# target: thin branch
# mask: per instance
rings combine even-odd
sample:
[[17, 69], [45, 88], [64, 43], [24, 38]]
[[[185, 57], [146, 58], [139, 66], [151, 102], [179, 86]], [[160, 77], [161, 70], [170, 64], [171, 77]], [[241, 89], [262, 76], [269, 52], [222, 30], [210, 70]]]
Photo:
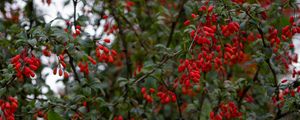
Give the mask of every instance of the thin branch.
[[134, 33], [137, 38], [139, 43], [141, 46], [142, 47], [143, 47], [146, 52], [148, 52], [148, 48], [141, 40], [141, 38], [138, 34], [133, 25], [124, 15], [120, 14], [120, 15], [122, 18], [123, 19], [124, 19], [127, 24], [133, 29]]
[[77, 0], [73, 0], [74, 8], [74, 16], [73, 14], [74, 20], [74, 27], [76, 27], [76, 10], [77, 4]]
[[[123, 30], [122, 25], [121, 19], [119, 17], [116, 13], [115, 9], [111, 9], [112, 15], [115, 18], [113, 19], [117, 22], [119, 37], [120, 41], [121, 39], [121, 44], [123, 48], [122, 48], [125, 55], [126, 63], [126, 69], [127, 67], [126, 75], [127, 73], [126, 77], [128, 81], [130, 77], [131, 79], [132, 73], [132, 69], [131, 67], [132, 63], [130, 59], [130, 57], [128, 53], [128, 48], [127, 43], [125, 39], [126, 37]], [[125, 86], [125, 93], [122, 95], [125, 97], [124, 100], [125, 102], [128, 97], [129, 87], [127, 83]], [[109, 8], [115, 8], [114, 4], [112, 4], [117, 2], [113, 0], [110, 0], [109, 6], [111, 7]], [[128, 115], [127, 113], [129, 120], [130, 118], [130, 112], [128, 112]], [[116, 105], [119, 103], [115, 104]]]
[[[199, 109], [199, 120], [201, 117], [202, 109], [205, 99], [208, 95], [206, 93], [208, 92], [204, 89], [203, 89], [202, 95], [201, 96], [200, 100], [199, 104], [200, 102]], [[204, 72], [203, 75], [203, 79], [206, 80], [206, 72]], [[206, 87], [205, 83], [203, 87], [204, 88]]]
[[[267, 64], [269, 68], [270, 69], [274, 79], [274, 85], [276, 88], [275, 92], [276, 96], [276, 101], [280, 100], [279, 99], [279, 86], [278, 86], [276, 73], [274, 69], [271, 64], [271, 58], [267, 58], [265, 61]], [[259, 25], [261, 25], [261, 22], [253, 17], [250, 13], [249, 14], [247, 9], [245, 12], [251, 19], [252, 19], [258, 22], [258, 24], [256, 24], [257, 29], [259, 33], [261, 36], [261, 37], [263, 44], [264, 48], [269, 48], [269, 46], [267, 46], [267, 45], [264, 38], [264, 34], [262, 30]], [[281, 115], [281, 111], [280, 106], [281, 105], [277, 104], [278, 111], [277, 111], [275, 119], [276, 118], [278, 118], [276, 117]]]
[[172, 91], [176, 96], [177, 100], [176, 98], [176, 104], [178, 109], [179, 115], [179, 120], [183, 120], [182, 113], [182, 111], [180, 107], [182, 103], [181, 104], [182, 100], [181, 98], [178, 94], [177, 95], [175, 90], [171, 90], [164, 80], [162, 78], [163, 75], [161, 75], [161, 79], [160, 80], [166, 88], [168, 91]]
[[154, 68], [149, 72], [144, 75], [138, 79], [134, 81], [136, 82], [133, 83], [137, 84], [138, 82], [143, 80], [156, 71], [157, 69], [158, 68], [162, 66], [164, 64], [171, 58], [179, 54], [181, 51], [179, 51], [177, 52], [172, 55], [168, 55], [164, 56], [160, 62], [160, 63], [157, 64], [155, 68]]
[[70, 53], [66, 50], [65, 50], [67, 54], [69, 57], [69, 63], [71, 66], [71, 70], [72, 68], [75, 78], [75, 80], [79, 82], [80, 84], [80, 80], [78, 75], [76, 71], [75, 65], [74, 64], [74, 60]]
[[[202, 109], [203, 105], [206, 97], [207, 95], [205, 90], [204, 90], [201, 96], [200, 100], [199, 104], [200, 102], [199, 109], [199, 114], [201, 117]], [[200, 118], [199, 117], [199, 119], [200, 119]]]
[[[262, 30], [258, 25], [258, 24], [256, 24], [255, 25], [258, 31], [261, 36], [261, 37], [263, 44], [264, 47], [267, 47], [264, 37], [264, 34]], [[252, 19], [260, 23], [259, 24], [260, 25], [261, 24], [260, 21], [259, 21], [252, 16], [248, 11], [247, 9], [245, 12], [251, 19]]]
[[182, 112], [180, 107], [181, 105], [182, 100], [180, 96], [174, 92], [173, 92], [176, 96], [177, 99], [176, 100], [177, 105], [179, 114], [179, 118], [180, 116], [179, 120], [184, 120], [182, 116]]
[[[116, 13], [115, 9], [111, 9], [112, 13], [112, 15], [117, 23], [118, 26], [118, 30], [120, 37], [119, 37], [121, 41], [123, 49], [123, 51], [125, 55], [127, 70], [127, 79], [129, 79], [131, 77], [132, 73], [131, 65], [132, 65], [130, 58], [128, 54], [127, 42], [125, 40], [125, 36], [123, 31], [122, 24], [120, 19]], [[113, 3], [117, 1], [111, 0], [110, 1], [110, 8], [114, 8]]]
[[169, 35], [168, 41], [166, 47], [169, 47], [172, 41], [174, 32], [176, 27], [176, 25], [179, 20], [181, 16], [184, 11], [184, 4], [188, 1], [186, 0], [181, 0], [179, 4], [179, 8], [180, 10], [177, 17], [175, 21], [173, 21], [171, 27], [171, 31]]
[[[248, 87], [247, 85], [245, 89], [243, 89], [242, 94], [237, 103], [238, 104], [238, 108], [242, 107], [241, 106], [242, 101], [244, 98], [245, 97], [246, 97], [248, 91], [249, 91], [252, 86], [250, 85], [248, 85]], [[260, 72], [260, 66], [258, 66], [256, 70], [255, 74], [253, 78], [253, 82], [256, 82], [254, 81], [258, 80], [259, 70]]]
[[[276, 73], [270, 62], [272, 60], [269, 59], [267, 60], [266, 61], [267, 65], [268, 63], [269, 68], [271, 71], [273, 75], [274, 80], [274, 84], [276, 88], [275, 91], [276, 97], [276, 101], [279, 101], [279, 86], [277, 82], [277, 78]], [[281, 115], [281, 113], [280, 104], [277, 104], [278, 111], [277, 111], [275, 119], [276, 118], [278, 118], [276, 117]]]

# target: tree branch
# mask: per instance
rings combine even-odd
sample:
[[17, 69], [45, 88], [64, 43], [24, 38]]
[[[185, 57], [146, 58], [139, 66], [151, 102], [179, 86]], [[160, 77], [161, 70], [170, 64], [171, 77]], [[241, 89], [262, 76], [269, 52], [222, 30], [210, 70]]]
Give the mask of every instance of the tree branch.
[[174, 32], [176, 27], [176, 25], [180, 18], [184, 10], [184, 4], [188, 1], [186, 0], [181, 0], [179, 4], [180, 11], [179, 12], [177, 17], [175, 21], [172, 22], [171, 28], [171, 32], [170, 32], [166, 47], [169, 47], [172, 41]]
[[136, 82], [133, 83], [137, 84], [138, 82], [143, 80], [156, 71], [157, 69], [158, 68], [162, 66], [164, 64], [171, 58], [179, 54], [181, 51], [179, 51], [177, 52], [172, 55], [168, 55], [164, 56], [160, 62], [160, 63], [157, 64], [155, 68], [154, 68], [149, 72], [144, 75], [138, 79], [134, 81]]
[[134, 33], [138, 40], [138, 41], [141, 46], [141, 48], [142, 46], [147, 53], [148, 51], [148, 46], [146, 46], [143, 42], [142, 40], [141, 42], [141, 38], [138, 34], [133, 25], [124, 15], [120, 14], [120, 15], [122, 18], [123, 19], [124, 19], [127, 24], [131, 27]]
[[[238, 103], [238, 108], [242, 107], [241, 106], [242, 101], [244, 98], [245, 97], [246, 97], [248, 90], [251, 90], [249, 89], [253, 86], [249, 85], [247, 86], [246, 86], [245, 90], [244, 88], [241, 96], [239, 99], [237, 105]], [[254, 76], [253, 78], [253, 82], [256, 82], [254, 81], [258, 80], [259, 70], [260, 72], [260, 66], [258, 66]]]
[[[267, 58], [265, 61], [267, 64], [269, 68], [270, 69], [274, 79], [274, 84], [276, 88], [275, 92], [276, 96], [276, 101], [280, 100], [279, 99], [279, 86], [278, 86], [276, 73], [274, 69], [271, 64], [271, 58]], [[262, 30], [259, 25], [261, 25], [261, 22], [253, 17], [248, 11], [249, 10], [245, 10], [245, 13], [252, 19], [258, 22], [258, 24], [256, 24], [256, 27], [258, 31], [261, 36], [261, 37], [263, 44], [264, 48], [269, 48], [269, 46], [267, 46], [267, 45], [264, 38], [264, 34]], [[279, 104], [277, 104], [278, 111], [277, 111], [275, 119], [276, 118], [278, 118], [276, 117], [281, 115], [281, 110]]]
[[76, 10], [77, 4], [77, 0], [73, 0], [74, 8], [74, 15], [73, 13], [74, 21], [74, 26], [76, 30]]
[[75, 65], [74, 64], [74, 60], [70, 53], [69, 54], [68, 50], [65, 50], [67, 54], [69, 57], [69, 64], [71, 65], [71, 69], [72, 69], [74, 74], [75, 80], [79, 82], [80, 84], [80, 80], [78, 75], [76, 71]]
[[[127, 79], [131, 78], [132, 72], [131, 66], [132, 64], [130, 58], [128, 54], [127, 42], [125, 40], [125, 36], [123, 31], [122, 24], [120, 19], [114, 10], [115, 9], [111, 9], [112, 13], [112, 15], [117, 23], [118, 25], [118, 30], [120, 37], [118, 38], [120, 38], [123, 49], [122, 51], [124, 52], [126, 61], [127, 71]], [[110, 8], [114, 8], [117, 6], [113, 6], [114, 0], [110, 0]]]

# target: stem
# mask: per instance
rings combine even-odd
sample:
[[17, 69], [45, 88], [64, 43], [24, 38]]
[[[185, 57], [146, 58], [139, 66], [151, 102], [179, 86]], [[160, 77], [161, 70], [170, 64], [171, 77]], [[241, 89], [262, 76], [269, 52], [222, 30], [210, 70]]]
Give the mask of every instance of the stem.
[[[129, 77], [130, 79], [132, 75], [132, 71], [131, 67], [132, 63], [129, 56], [128, 52], [127, 43], [125, 39], [126, 38], [124, 33], [123, 30], [121, 20], [116, 13], [115, 9], [111, 9], [112, 13], [112, 15], [117, 23], [118, 27], [118, 31], [120, 36], [121, 42], [123, 49], [122, 51], [124, 52], [126, 61], [126, 66], [127, 70], [126, 73], [127, 73], [126, 77], [129, 82]], [[129, 87], [127, 83], [125, 86], [125, 87], [124, 101], [126, 101], [128, 97]], [[110, 8], [115, 8], [118, 6], [113, 6], [113, 3], [117, 3], [116, 1], [112, 0], [110, 0]], [[130, 113], [129, 110], [127, 114], [129, 119], [130, 119], [131, 115], [130, 117]]]
[[[238, 104], [238, 108], [242, 107], [241, 106], [242, 101], [244, 98], [244, 96], [245, 98], [248, 91], [249, 91], [252, 86], [251, 85], [247, 85], [249, 86], [246, 86], [245, 90], [244, 88], [242, 94], [237, 103]], [[260, 66], [258, 66], [255, 74], [253, 78], [253, 82], [256, 82], [254, 81], [258, 80], [259, 70], [260, 72]]]
[[[77, 0], [73, 0], [74, 8], [74, 16], [73, 14], [74, 20], [74, 27], [77, 27], [76, 26], [76, 12]], [[76, 29], [77, 28], [75, 28], [75, 29]]]
[[162, 77], [163, 76], [161, 72], [161, 76], [160, 80], [166, 88], [168, 91], [172, 91], [176, 96], [177, 100], [176, 98], [176, 104], [178, 109], [179, 115], [179, 120], [183, 120], [181, 108], [180, 109], [181, 103], [180, 102], [182, 101], [180, 96], [177, 94], [176, 94], [175, 90], [171, 90], [164, 80], [163, 81]]
[[[202, 108], [206, 97], [207, 96], [206, 92], [207, 92], [205, 88], [206, 86], [204, 83], [203, 90], [201, 97], [202, 96], [200, 99], [199, 112], [199, 117], [197, 118], [201, 119]], [[204, 72], [203, 75], [203, 80], [207, 80], [206, 77], [206, 72]]]
[[[177, 105], [179, 114], [179, 120], [184, 120], [182, 116], [182, 112], [180, 107], [181, 103], [180, 102], [182, 101], [180, 96], [179, 95], [175, 93], [175, 90], [174, 93], [175, 94], [177, 99], [176, 100]], [[180, 100], [180, 101], [179, 102], [179, 100]]]
[[204, 101], [205, 101], [206, 95], [206, 91], [204, 90], [202, 94], [202, 97], [200, 99], [199, 114], [200, 115], [199, 120], [201, 117], [202, 109]]
[[176, 26], [177, 22], [178, 22], [184, 10], [184, 4], [188, 1], [186, 0], [181, 0], [179, 4], [179, 6], [180, 10], [177, 17], [175, 21], [173, 21], [171, 27], [171, 31], [169, 35], [168, 41], [166, 47], [169, 47], [172, 41], [173, 36]]
[[138, 35], [137, 31], [134, 27], [133, 25], [124, 15], [120, 14], [121, 18], [125, 20], [126, 23], [130, 26], [138, 40], [138, 41], [141, 46], [141, 48], [142, 46], [147, 53], [148, 53], [148, 45], [147, 47], [143, 41], [142, 41], [140, 36]]
[[[131, 66], [132, 64], [130, 58], [128, 54], [127, 42], [125, 40], [125, 36], [123, 31], [122, 24], [120, 19], [114, 10], [115, 9], [111, 9], [112, 13], [112, 15], [117, 23], [118, 27], [119, 34], [120, 36], [121, 42], [123, 49], [122, 51], [124, 52], [126, 61], [127, 71], [127, 79], [131, 78], [132, 72]], [[117, 1], [112, 0], [109, 2], [111, 2], [110, 4], [111, 8], [115, 8], [117, 6], [113, 6], [113, 3]]]
[[156, 68], [159, 68], [163, 65], [170, 59], [179, 54], [181, 51], [179, 51], [171, 55], [169, 55], [163, 56], [163, 57], [160, 63], [157, 64], [155, 68], [154, 68], [149, 72], [144, 75], [138, 79], [134, 81], [136, 82], [133, 83], [137, 84], [138, 82], [143, 80], [153, 73], [158, 69]]
[[[276, 87], [275, 91], [276, 97], [276, 101], [279, 101], [279, 86], [278, 86], [276, 73], [274, 69], [271, 64], [271, 58], [266, 59], [265, 61], [267, 64], [269, 68], [270, 69], [273, 76], [274, 82], [275, 87]], [[264, 48], [269, 48], [269, 46], [267, 46], [264, 38], [264, 34], [262, 30], [259, 25], [261, 24], [261, 22], [253, 17], [252, 16], [249, 12], [248, 14], [248, 10], [246, 10], [245, 13], [252, 19], [258, 22], [258, 24], [256, 24], [257, 29], [259, 33], [261, 36], [261, 37], [263, 44]], [[281, 115], [281, 110], [279, 104], [277, 104], [277, 106], [278, 110], [276, 114], [275, 119], [279, 116]]]
[[[276, 88], [275, 91], [276, 97], [276, 101], [279, 101], [279, 86], [278, 86], [276, 73], [272, 66], [270, 62], [270, 59], [266, 60], [267, 65], [268, 63], [269, 68], [271, 71], [273, 75], [274, 80], [274, 84]], [[275, 119], [276, 118], [278, 118], [276, 117], [281, 115], [281, 111], [280, 106], [281, 105], [277, 104], [278, 111], [277, 111]]]
[[65, 50], [67, 54], [69, 57], [69, 63], [71, 66], [71, 68], [73, 71], [76, 82], [77, 80], [80, 84], [80, 80], [78, 75], [76, 71], [75, 65], [74, 64], [74, 60], [70, 53], [66, 50]]

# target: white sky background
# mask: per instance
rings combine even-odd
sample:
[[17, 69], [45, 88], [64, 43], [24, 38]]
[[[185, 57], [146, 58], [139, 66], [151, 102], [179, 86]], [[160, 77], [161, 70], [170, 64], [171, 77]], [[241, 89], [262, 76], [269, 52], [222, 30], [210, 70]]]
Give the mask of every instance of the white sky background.
[[[46, 22], [48, 22], [56, 18], [58, 12], [64, 18], [70, 18], [70, 16], [73, 16], [73, 5], [72, 0], [71, 1], [69, 5], [65, 6], [64, 7], [64, 2], [68, 0], [52, 0], [52, 2], [49, 7], [47, 3], [43, 4], [41, 0], [34, 0], [35, 6], [37, 10], [41, 11], [41, 12], [44, 17]], [[59, 79], [62, 79], [62, 77], [55, 75], [52, 74], [52, 68], [48, 67], [47, 67], [42, 71], [42, 75], [49, 74], [46, 78], [46, 82], [55, 93], [58, 93], [60, 89], [61, 89], [65, 88], [62, 82], [55, 82]], [[298, 54], [299, 58], [300, 56], [300, 35], [298, 35], [294, 37], [295, 52]], [[94, 32], [93, 26], [89, 25], [87, 26], [86, 26], [84, 31], [92, 35], [97, 34], [95, 33], [100, 34], [102, 30], [102, 28], [100, 28], [95, 31]], [[44, 57], [46, 56], [42, 56], [42, 63], [45, 64], [53, 63], [56, 59], [56, 55], [51, 55], [53, 56], [49, 58], [51, 59]], [[80, 1], [77, 6], [77, 15], [82, 15], [82, 9], [81, 9], [83, 5]], [[19, 6], [22, 8], [24, 7], [26, 3], [22, 0], [17, 0], [17, 5], [15, 5], [15, 7]], [[56, 21], [51, 25], [64, 25], [64, 21]], [[291, 76], [289, 75], [285, 75], [282, 77], [287, 78], [289, 78], [290, 80]], [[298, 70], [300, 68], [300, 64], [298, 63], [293, 66], [297, 66]], [[44, 88], [42, 91], [46, 92], [48, 88]], [[113, 35], [108, 37], [113, 38]], [[103, 24], [104, 20], [100, 22]], [[72, 18], [71, 21], [73, 20]]]

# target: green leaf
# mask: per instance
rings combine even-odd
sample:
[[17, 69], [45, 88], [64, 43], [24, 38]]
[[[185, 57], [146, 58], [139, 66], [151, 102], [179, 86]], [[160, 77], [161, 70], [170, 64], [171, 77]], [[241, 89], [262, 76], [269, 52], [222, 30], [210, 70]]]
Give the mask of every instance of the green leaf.
[[28, 43], [32, 45], [33, 46], [35, 46], [37, 43], [36, 39], [32, 39], [28, 40]]
[[6, 88], [1, 88], [0, 91], [0, 96], [4, 95], [6, 92]]
[[90, 96], [91, 94], [91, 88], [87, 87], [83, 88], [83, 94], [86, 96]]
[[48, 120], [63, 120], [61, 116], [53, 110], [52, 109], [47, 112], [47, 116]]

